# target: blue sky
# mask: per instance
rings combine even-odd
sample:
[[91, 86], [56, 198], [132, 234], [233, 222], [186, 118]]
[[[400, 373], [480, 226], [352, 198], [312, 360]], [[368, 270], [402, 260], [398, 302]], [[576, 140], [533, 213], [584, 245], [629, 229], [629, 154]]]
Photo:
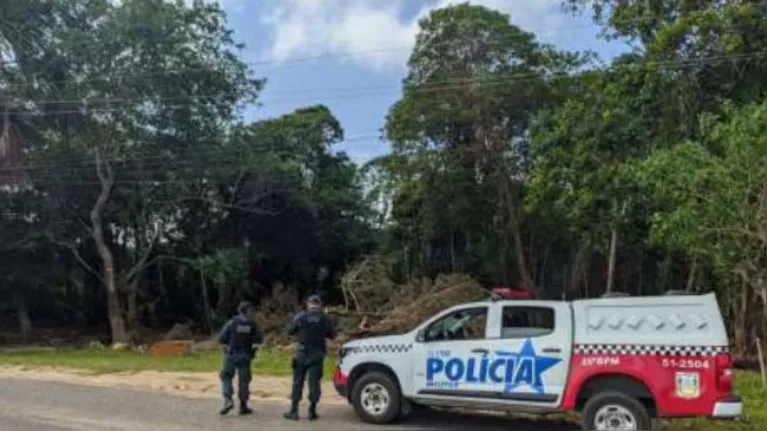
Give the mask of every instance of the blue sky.
[[[338, 150], [346, 151], [355, 161], [362, 162], [389, 151], [389, 146], [379, 138], [387, 110], [400, 96], [400, 83], [406, 72], [406, 61], [417, 32], [417, 21], [432, 9], [458, 2], [454, 0], [218, 0], [227, 12], [230, 27], [234, 29], [236, 39], [246, 44], [243, 56], [252, 66], [257, 75], [267, 79], [267, 85], [260, 98], [261, 106], [250, 109], [246, 116], [253, 119], [268, 118], [288, 113], [299, 107], [319, 103], [327, 105], [342, 123], [348, 142], [339, 145]], [[469, 3], [487, 6], [510, 15], [512, 23], [536, 34], [541, 40], [569, 50], [593, 50], [605, 61], [625, 49], [621, 44], [607, 42], [597, 38], [598, 29], [591, 23], [589, 15], [575, 16], [566, 13], [560, 8], [561, 0], [474, 0]]]

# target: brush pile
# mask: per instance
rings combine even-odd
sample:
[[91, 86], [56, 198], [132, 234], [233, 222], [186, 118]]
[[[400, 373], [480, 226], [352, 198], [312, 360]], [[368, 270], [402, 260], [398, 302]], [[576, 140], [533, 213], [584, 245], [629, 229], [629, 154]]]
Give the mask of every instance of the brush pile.
[[462, 274], [440, 275], [435, 279], [423, 278], [399, 285], [392, 281], [388, 275], [387, 265], [381, 258], [368, 257], [350, 270], [342, 279], [342, 288], [346, 302], [346, 308], [350, 314], [356, 315], [359, 322], [356, 329], [347, 324], [347, 334], [354, 336], [384, 335], [409, 331], [426, 319], [446, 308], [459, 304], [486, 298], [488, 293], [479, 283], [470, 277]]
[[299, 297], [298, 293], [294, 288], [277, 283], [273, 286], [271, 296], [262, 300], [255, 313], [255, 320], [265, 337], [264, 345], [269, 347], [289, 345], [292, 340], [284, 332], [284, 327], [290, 317], [301, 308], [298, 301]]

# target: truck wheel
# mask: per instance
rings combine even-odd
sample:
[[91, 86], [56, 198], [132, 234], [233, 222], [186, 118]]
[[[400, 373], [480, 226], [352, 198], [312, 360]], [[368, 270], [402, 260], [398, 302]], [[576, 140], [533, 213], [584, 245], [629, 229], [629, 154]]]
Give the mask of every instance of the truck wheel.
[[616, 392], [611, 391], [597, 393], [586, 402], [582, 414], [582, 426], [584, 430], [639, 431], [651, 430], [652, 425], [650, 416], [644, 405], [635, 398]]
[[369, 423], [380, 424], [390, 423], [399, 417], [400, 413], [400, 392], [397, 385], [388, 375], [378, 372], [370, 372], [360, 377], [354, 385], [352, 395], [352, 401], [355, 411], [362, 421]]

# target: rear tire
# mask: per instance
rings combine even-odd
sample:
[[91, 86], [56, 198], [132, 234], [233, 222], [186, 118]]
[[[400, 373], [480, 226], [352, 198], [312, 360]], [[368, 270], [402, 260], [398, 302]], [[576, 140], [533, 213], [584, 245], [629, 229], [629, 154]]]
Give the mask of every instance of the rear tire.
[[645, 406], [637, 399], [618, 392], [609, 391], [597, 393], [586, 402], [582, 414], [582, 428], [587, 431], [598, 430], [625, 430], [648, 431], [652, 429], [652, 420]]
[[379, 372], [370, 372], [362, 376], [355, 382], [352, 393], [352, 403], [358, 416], [363, 422], [377, 424], [385, 424], [390, 423], [397, 419], [400, 415], [401, 395], [398, 386], [387, 374]]

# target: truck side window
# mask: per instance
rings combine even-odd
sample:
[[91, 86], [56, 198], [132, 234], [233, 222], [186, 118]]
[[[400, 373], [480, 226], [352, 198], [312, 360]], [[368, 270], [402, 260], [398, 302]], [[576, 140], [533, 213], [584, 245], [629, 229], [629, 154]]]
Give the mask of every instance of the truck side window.
[[439, 319], [431, 324], [426, 331], [425, 338], [425, 342], [438, 341], [475, 340], [486, 338], [487, 311], [487, 307], [478, 307], [455, 311]]
[[503, 309], [502, 319], [501, 338], [519, 338], [538, 337], [550, 334], [555, 330], [555, 313], [553, 309], [549, 307], [533, 306], [505, 306]]

